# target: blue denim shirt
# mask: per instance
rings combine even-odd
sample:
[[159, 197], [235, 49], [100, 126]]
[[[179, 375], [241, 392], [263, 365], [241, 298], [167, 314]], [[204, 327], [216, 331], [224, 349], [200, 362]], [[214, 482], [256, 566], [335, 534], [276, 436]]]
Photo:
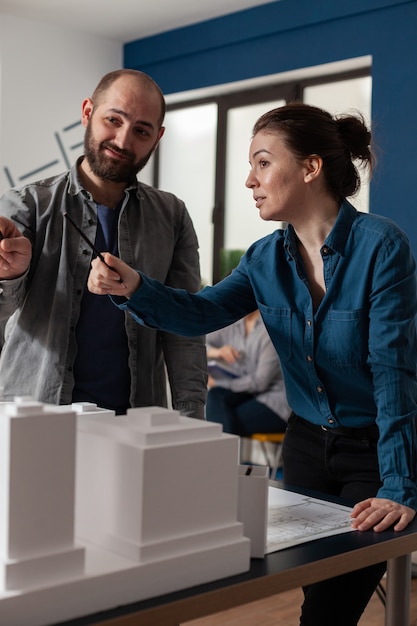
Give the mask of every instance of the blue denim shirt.
[[378, 448], [382, 486], [378, 495], [417, 509], [416, 469], [417, 361], [416, 324], [417, 298], [415, 262], [406, 236], [394, 223], [383, 217], [358, 212], [346, 200], [342, 205], [335, 225], [321, 248], [326, 292], [318, 308], [314, 310], [302, 261], [297, 249], [295, 232], [290, 225], [285, 231], [279, 230], [253, 244], [244, 256], [236, 270], [221, 282], [194, 295], [181, 291], [167, 290], [143, 275], [143, 286], [127, 301], [118, 304], [132, 312], [140, 323], [182, 334], [207, 333], [232, 322], [258, 307], [280, 358], [286, 384], [288, 402], [296, 413], [312, 423], [332, 427], [363, 427], [377, 422], [380, 434]]
[[[13, 220], [21, 232], [31, 240], [33, 252], [31, 264], [27, 274], [17, 279], [0, 281], [0, 320], [8, 319], [0, 362], [0, 394], [6, 399], [13, 399], [15, 395], [30, 395], [44, 402], [66, 404], [71, 403], [74, 384], [73, 365], [77, 351], [76, 328], [83, 294], [90, 269], [92, 252], [62, 215], [67, 211], [91, 240], [95, 241], [97, 226], [97, 206], [90, 194], [81, 186], [76, 163], [71, 170], [55, 177], [10, 190], [0, 200], [0, 213]], [[120, 257], [134, 267], [143, 267], [148, 274], [173, 287], [182, 287], [194, 292], [200, 288], [198, 242], [190, 217], [183, 202], [171, 194], [136, 182], [125, 190], [118, 226], [118, 246]], [[192, 417], [204, 418], [207, 375], [205, 339], [201, 337], [187, 338], [138, 326], [130, 316], [126, 316], [126, 331], [129, 349], [129, 367], [131, 375], [130, 406], [166, 405], [166, 370], [170, 384], [173, 407]]]

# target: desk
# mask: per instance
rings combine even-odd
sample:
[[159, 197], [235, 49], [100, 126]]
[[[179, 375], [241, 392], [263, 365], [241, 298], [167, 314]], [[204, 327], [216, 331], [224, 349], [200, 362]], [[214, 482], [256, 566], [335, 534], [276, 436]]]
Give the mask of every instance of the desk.
[[260, 599], [384, 561], [388, 560], [386, 610], [385, 626], [409, 626], [409, 603], [411, 584], [411, 552], [417, 551], [417, 519], [404, 531], [397, 533], [390, 531], [379, 533], [356, 531], [316, 540], [277, 552], [266, 555], [264, 559], [252, 559], [249, 571], [232, 577], [99, 613], [83, 618], [62, 622], [60, 626], [83, 626], [90, 625], [113, 626], [173, 626]]

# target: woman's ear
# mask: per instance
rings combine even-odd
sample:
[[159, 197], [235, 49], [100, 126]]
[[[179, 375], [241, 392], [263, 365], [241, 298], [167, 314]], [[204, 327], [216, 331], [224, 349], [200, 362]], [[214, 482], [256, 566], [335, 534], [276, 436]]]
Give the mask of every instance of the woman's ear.
[[305, 182], [310, 182], [314, 180], [319, 176], [322, 171], [323, 166], [323, 162], [322, 158], [318, 155], [314, 154], [306, 158], [304, 162], [306, 168], [305, 179], [304, 177]]

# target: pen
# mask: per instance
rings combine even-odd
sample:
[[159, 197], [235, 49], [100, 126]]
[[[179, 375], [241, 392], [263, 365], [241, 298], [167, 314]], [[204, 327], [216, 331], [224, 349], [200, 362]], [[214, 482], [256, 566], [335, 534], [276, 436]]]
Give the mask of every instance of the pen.
[[253, 466], [249, 466], [246, 471], [245, 474], [247, 476], [249, 476], [251, 473], [253, 468], [251, 467]]
[[[65, 211], [64, 216], [68, 221], [75, 229], [94, 252], [99, 259], [110, 269], [113, 271], [115, 271], [105, 260], [102, 254], [96, 247], [93, 243], [83, 232]], [[121, 278], [119, 278], [119, 283], [123, 282]]]

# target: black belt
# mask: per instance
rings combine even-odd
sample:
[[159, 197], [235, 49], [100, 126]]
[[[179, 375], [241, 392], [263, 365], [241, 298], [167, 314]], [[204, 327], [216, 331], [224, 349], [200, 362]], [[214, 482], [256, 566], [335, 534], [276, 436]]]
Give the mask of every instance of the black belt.
[[334, 427], [314, 424], [303, 418], [299, 417], [306, 426], [316, 431], [319, 429], [335, 436], [339, 436], [347, 438], [360, 439], [366, 439], [377, 440], [379, 437], [379, 430], [377, 425], [373, 424], [367, 427], [356, 428], [340, 426]]

